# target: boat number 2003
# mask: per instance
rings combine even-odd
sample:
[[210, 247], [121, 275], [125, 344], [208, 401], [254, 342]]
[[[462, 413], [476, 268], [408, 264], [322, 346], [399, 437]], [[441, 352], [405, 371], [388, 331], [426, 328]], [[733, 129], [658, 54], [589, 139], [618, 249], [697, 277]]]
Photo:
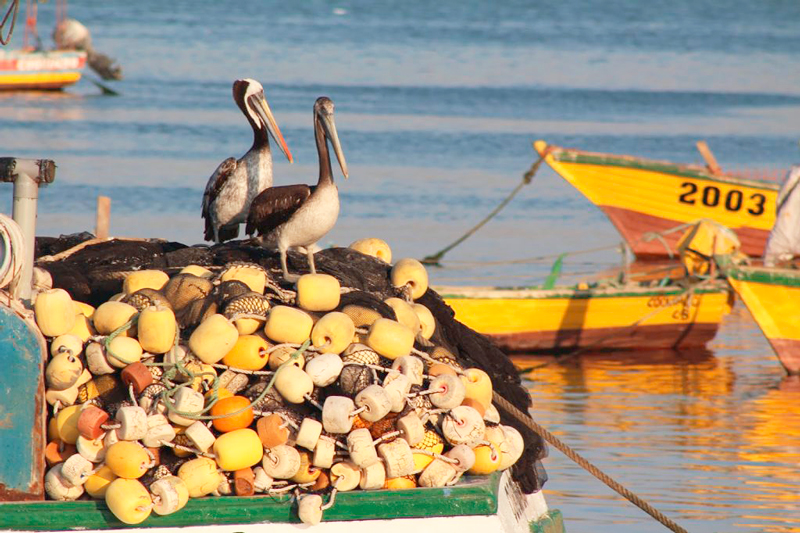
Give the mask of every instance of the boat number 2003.
[[683, 182], [680, 187], [682, 192], [679, 197], [679, 201], [684, 204], [695, 205], [699, 199], [703, 206], [712, 207], [723, 206], [728, 211], [737, 212], [744, 208], [752, 215], [757, 216], [764, 214], [766, 197], [760, 193], [754, 193], [745, 198], [745, 194], [741, 190], [731, 189], [724, 196], [721, 192], [720, 189], [713, 185], [705, 186], [701, 189], [693, 182]]

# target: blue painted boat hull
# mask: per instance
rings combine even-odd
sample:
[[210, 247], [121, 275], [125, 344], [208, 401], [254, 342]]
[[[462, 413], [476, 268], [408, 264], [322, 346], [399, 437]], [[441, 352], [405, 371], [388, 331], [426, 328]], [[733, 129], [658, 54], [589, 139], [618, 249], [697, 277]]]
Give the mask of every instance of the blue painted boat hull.
[[43, 500], [44, 496], [43, 480], [45, 467], [44, 458], [46, 411], [44, 403], [43, 367], [46, 359], [45, 342], [29, 315], [19, 304], [13, 302], [12, 307], [0, 304], [0, 501]]

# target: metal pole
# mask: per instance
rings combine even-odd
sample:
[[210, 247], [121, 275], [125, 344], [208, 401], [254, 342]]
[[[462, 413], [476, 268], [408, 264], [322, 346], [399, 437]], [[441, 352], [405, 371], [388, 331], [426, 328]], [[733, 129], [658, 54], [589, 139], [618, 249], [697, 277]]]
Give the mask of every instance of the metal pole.
[[18, 287], [18, 293], [21, 300], [26, 301], [30, 300], [32, 289], [32, 275], [34, 260], [35, 232], [39, 182], [38, 178], [40, 171], [38, 161], [29, 159], [16, 159], [16, 176], [14, 181], [12, 218], [19, 224], [23, 234], [26, 257], [24, 259]]

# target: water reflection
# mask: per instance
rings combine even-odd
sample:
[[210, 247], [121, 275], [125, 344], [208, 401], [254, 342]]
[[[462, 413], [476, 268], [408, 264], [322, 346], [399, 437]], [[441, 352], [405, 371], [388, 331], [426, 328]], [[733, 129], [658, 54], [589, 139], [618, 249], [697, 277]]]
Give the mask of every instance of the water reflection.
[[[603, 470], [692, 531], [745, 531], [800, 532], [800, 380], [776, 373], [774, 358], [762, 351], [763, 340], [742, 312], [725, 321], [712, 350], [582, 354], [571, 358], [514, 357], [533, 398], [533, 417]], [[554, 450], [546, 465], [551, 476], [547, 487], [550, 505], [561, 508], [571, 530], [614, 531], [659, 531], [663, 528]]]

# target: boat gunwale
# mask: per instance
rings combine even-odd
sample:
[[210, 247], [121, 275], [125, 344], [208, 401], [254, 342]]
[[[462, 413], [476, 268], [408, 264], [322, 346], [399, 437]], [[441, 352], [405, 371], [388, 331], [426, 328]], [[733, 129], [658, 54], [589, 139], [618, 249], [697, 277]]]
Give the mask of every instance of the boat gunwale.
[[773, 267], [759, 266], [727, 266], [725, 270], [726, 275], [734, 280], [772, 285], [779, 285], [793, 287], [800, 287], [800, 270]]
[[[469, 477], [466, 483], [448, 487], [393, 490], [350, 491], [337, 493], [335, 505], [325, 512], [324, 521], [385, 520], [389, 519], [492, 515], [497, 513], [502, 475], [498, 472], [489, 476]], [[135, 526], [142, 529], [207, 525], [223, 525], [269, 523], [300, 523], [295, 510], [294, 498], [289, 495], [274, 496], [257, 495], [252, 497], [226, 496], [191, 499], [180, 512], [168, 515], [151, 514], [144, 522]], [[49, 501], [0, 502], [0, 530], [39, 531], [101, 529], [116, 529], [128, 527], [116, 518], [103, 500], [84, 500], [64, 502]]]
[[28, 57], [32, 55], [41, 56], [74, 56], [87, 58], [88, 56], [87, 52], [82, 50], [28, 50], [16, 49], [8, 50], [0, 49], [0, 59], [9, 59], [21, 57]]
[[653, 160], [636, 156], [593, 152], [577, 149], [567, 148], [548, 144], [543, 140], [544, 146], [543, 150], [536, 149], [540, 154], [545, 155], [546, 159], [550, 157], [557, 162], [591, 165], [612, 166], [670, 174], [677, 176], [735, 185], [742, 185], [754, 188], [778, 191], [780, 184], [774, 181], [735, 177], [731, 174], [714, 175], [700, 165], [682, 164], [659, 160]]
[[[655, 287], [632, 287], [616, 288], [612, 287], [602, 288], [577, 289], [569, 288], [541, 289], [530, 287], [516, 287], [436, 286], [432, 288], [444, 299], [470, 299], [474, 300], [497, 299], [543, 300], [548, 299], [578, 299], [630, 297], [669, 296], [690, 292], [691, 287], [686, 288], [677, 286]], [[694, 294], [711, 294], [724, 293], [730, 290], [723, 282], [711, 287], [694, 287]]]

